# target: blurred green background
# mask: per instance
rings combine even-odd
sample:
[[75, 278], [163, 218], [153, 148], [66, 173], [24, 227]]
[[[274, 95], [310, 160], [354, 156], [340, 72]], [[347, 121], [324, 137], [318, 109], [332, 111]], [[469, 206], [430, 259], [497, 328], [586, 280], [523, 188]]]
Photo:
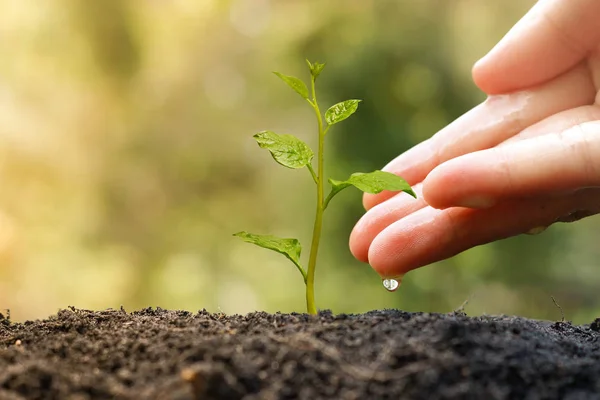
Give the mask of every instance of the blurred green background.
[[[308, 173], [280, 168], [251, 138], [255, 132], [266, 129], [294, 134], [314, 145], [314, 117], [307, 105], [269, 72], [275, 70], [307, 79], [305, 58], [329, 63], [319, 81], [323, 106], [348, 98], [363, 98], [359, 112], [329, 136], [328, 173], [336, 177], [382, 167], [395, 156], [422, 141], [485, 98], [471, 83], [470, 69], [534, 3], [521, 0], [233, 0], [102, 0], [6, 1], [0, 5], [0, 308], [10, 309], [15, 320], [44, 317], [70, 305], [95, 309], [124, 306], [128, 311], [146, 306], [241, 313], [258, 310], [291, 312], [304, 310], [304, 288], [296, 270], [281, 256], [241, 242], [230, 234], [242, 230], [296, 237], [308, 244], [312, 227], [314, 189]], [[560, 314], [549, 297], [554, 295], [569, 319], [583, 324], [600, 315], [597, 218], [555, 226], [537, 237], [524, 236], [473, 249], [452, 259], [409, 273], [400, 291], [389, 294], [371, 268], [353, 259], [346, 245], [351, 228], [362, 214], [360, 193], [348, 189], [328, 212], [317, 280], [317, 305], [338, 312], [358, 312], [391, 307], [414, 311], [449, 312], [474, 295], [465, 310], [469, 315], [503, 313], [559, 320]]]

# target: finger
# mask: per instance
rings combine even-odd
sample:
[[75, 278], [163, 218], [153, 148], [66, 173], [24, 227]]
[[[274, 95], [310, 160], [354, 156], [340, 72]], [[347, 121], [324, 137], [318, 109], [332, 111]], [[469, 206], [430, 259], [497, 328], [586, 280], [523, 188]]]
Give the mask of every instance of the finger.
[[[549, 116], [564, 110], [592, 103], [596, 94], [590, 84], [589, 72], [585, 66], [581, 65], [555, 80], [529, 91], [491, 97], [483, 103], [465, 114], [443, 129], [431, 138], [419, 144], [401, 155], [386, 165], [383, 170], [400, 175], [411, 185], [421, 182], [433, 168], [446, 161], [461, 155], [495, 146], [516, 134], [525, 128]], [[363, 204], [366, 210], [396, 195], [389, 192], [383, 192], [377, 195], [364, 195]]]
[[534, 86], [547, 81], [565, 72], [580, 62], [600, 42], [600, 2], [596, 0], [547, 0], [538, 2], [507, 34], [495, 47], [473, 67], [473, 80], [485, 93], [492, 94], [506, 93]]
[[377, 235], [388, 226], [398, 220], [427, 206], [422, 196], [421, 184], [413, 186], [417, 199], [404, 195], [397, 196], [370, 209], [356, 224], [350, 236], [349, 245], [351, 251], [355, 258], [363, 262], [368, 262], [368, 252], [370, 244]]
[[600, 213], [600, 188], [590, 188], [559, 197], [534, 198], [517, 200], [503, 203], [490, 209], [481, 210], [462, 208], [454, 208], [443, 210], [424, 208], [391, 225], [385, 229], [375, 238], [370, 246], [368, 256], [369, 264], [383, 277], [397, 277], [409, 271], [453, 256], [473, 247], [530, 231], [542, 227], [546, 227], [557, 221], [570, 222], [583, 217]]
[[509, 145], [515, 142], [552, 133], [564, 131], [577, 125], [592, 121], [600, 120], [600, 105], [595, 104], [590, 106], [584, 106], [564, 111], [553, 115], [529, 127], [512, 137], [501, 143], [499, 146]]
[[423, 196], [428, 204], [436, 208], [445, 208], [456, 206], [479, 208], [486, 208], [510, 198], [542, 195], [573, 190], [584, 187], [600, 186], [600, 120], [581, 124], [560, 133], [544, 135], [502, 146], [469, 154], [450, 161], [433, 170], [423, 183]]

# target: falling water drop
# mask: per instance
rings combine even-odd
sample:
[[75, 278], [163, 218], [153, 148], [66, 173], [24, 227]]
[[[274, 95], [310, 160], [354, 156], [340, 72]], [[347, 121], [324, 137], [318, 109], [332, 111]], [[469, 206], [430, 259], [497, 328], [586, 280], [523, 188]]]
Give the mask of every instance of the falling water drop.
[[382, 283], [385, 288], [386, 289], [390, 292], [394, 292], [395, 291], [399, 288], [400, 284], [397, 280], [392, 278], [387, 278], [389, 279], [383, 279]]
[[385, 289], [389, 291], [389, 292], [393, 292], [397, 290], [400, 286], [402, 282], [404, 275], [403, 273], [392, 278], [391, 277], [382, 279], [382, 283]]

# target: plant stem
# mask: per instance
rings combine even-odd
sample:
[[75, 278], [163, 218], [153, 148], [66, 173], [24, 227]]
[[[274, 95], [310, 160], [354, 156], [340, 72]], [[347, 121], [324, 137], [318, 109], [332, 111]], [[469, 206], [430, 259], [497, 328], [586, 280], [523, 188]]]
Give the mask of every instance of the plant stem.
[[318, 179], [313, 168], [312, 169], [312, 165], [309, 163], [307, 166], [315, 183], [318, 185]]
[[306, 292], [307, 310], [309, 314], [316, 314], [317, 312], [314, 297], [314, 277], [320, 240], [321, 235], [324, 206], [324, 161], [324, 140], [325, 132], [323, 128], [323, 122], [320, 110], [317, 101], [315, 87], [315, 78], [311, 76], [312, 101], [312, 105], [315, 111], [317, 117], [318, 125], [319, 140], [318, 147], [316, 183], [317, 185], [317, 205], [308, 267], [306, 285]]

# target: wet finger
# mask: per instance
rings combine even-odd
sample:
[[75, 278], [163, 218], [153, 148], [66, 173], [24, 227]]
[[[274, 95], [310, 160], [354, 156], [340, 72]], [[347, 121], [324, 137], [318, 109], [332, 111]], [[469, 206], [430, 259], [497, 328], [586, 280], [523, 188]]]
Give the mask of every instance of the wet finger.
[[417, 200], [405, 194], [396, 196], [370, 209], [356, 224], [350, 236], [349, 245], [351, 251], [355, 258], [364, 262], [368, 262], [368, 252], [370, 244], [377, 235], [388, 226], [400, 219], [427, 206], [422, 196], [421, 184], [413, 186], [413, 189], [417, 195]]
[[600, 120], [600, 105], [594, 104], [595, 105], [584, 106], [564, 111], [551, 116], [527, 128], [518, 134], [508, 139], [498, 146], [504, 146], [522, 140], [563, 131], [583, 123]]
[[541, 227], [545, 227], [562, 220], [567, 221], [600, 213], [600, 188], [591, 188], [558, 197], [535, 198], [516, 200], [500, 204], [492, 208], [482, 210], [462, 208], [454, 208], [443, 210], [424, 208], [396, 222], [385, 229], [374, 239], [369, 248], [368, 259], [372, 267], [383, 277], [397, 277], [409, 271], [453, 256], [473, 247], [531, 231]]
[[473, 153], [451, 160], [437, 168], [427, 177], [423, 184], [423, 195], [428, 204], [436, 208], [447, 208], [455, 206], [478, 208], [486, 208], [510, 198], [538, 196], [574, 190], [584, 187], [600, 187], [600, 120], [581, 124], [560, 133], [544, 135]]

